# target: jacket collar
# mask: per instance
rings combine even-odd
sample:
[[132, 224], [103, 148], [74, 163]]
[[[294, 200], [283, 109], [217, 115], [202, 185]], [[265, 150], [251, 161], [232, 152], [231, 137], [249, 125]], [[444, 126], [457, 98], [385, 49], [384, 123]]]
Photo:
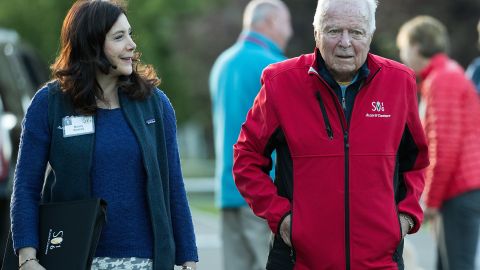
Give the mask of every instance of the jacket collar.
[[240, 35], [238, 41], [241, 42], [252, 44], [254, 44], [272, 52], [272, 53], [279, 54], [283, 54], [283, 52], [280, 48], [275, 42], [264, 35], [258, 32], [244, 30]]
[[439, 53], [439, 54], [434, 55], [430, 60], [428, 64], [421, 70], [419, 74], [421, 79], [423, 80], [437, 67], [445, 65], [448, 61], [449, 59], [447, 55], [443, 53]]

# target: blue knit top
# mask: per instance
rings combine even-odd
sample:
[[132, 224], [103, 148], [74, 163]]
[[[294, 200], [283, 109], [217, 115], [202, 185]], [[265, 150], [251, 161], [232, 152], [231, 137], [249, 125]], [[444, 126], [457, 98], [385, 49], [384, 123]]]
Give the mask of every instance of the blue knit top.
[[[94, 196], [107, 200], [108, 223], [104, 226], [95, 257], [130, 257], [153, 258], [153, 231], [146, 196], [146, 174], [139, 145], [120, 108], [117, 109], [98, 109], [96, 113], [94, 159], [91, 173]], [[48, 123], [48, 88], [43, 88], [35, 95], [24, 119], [18, 161], [15, 176], [11, 210], [14, 248], [17, 250], [23, 247], [38, 247], [38, 237], [36, 227], [38, 223], [36, 206], [40, 197], [49, 150], [51, 136]], [[198, 261], [192, 222], [180, 167], [176, 137], [176, 127], [174, 111], [167, 97], [161, 93], [164, 110], [164, 121], [169, 170], [169, 177], [173, 179], [170, 186], [170, 194], [173, 229], [176, 248], [176, 265], [187, 261]]]

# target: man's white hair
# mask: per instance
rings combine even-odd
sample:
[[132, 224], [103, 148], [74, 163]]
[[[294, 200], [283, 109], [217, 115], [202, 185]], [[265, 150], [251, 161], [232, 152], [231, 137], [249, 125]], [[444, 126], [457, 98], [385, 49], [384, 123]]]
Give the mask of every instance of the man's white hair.
[[[329, 3], [332, 1], [340, 1], [338, 0], [318, 0], [317, 7], [314, 17], [313, 23], [314, 29], [317, 32], [321, 30], [321, 26], [323, 22], [322, 19], [325, 17]], [[369, 34], [373, 34], [376, 28], [375, 15], [376, 9], [378, 5], [378, 0], [339, 0], [347, 3], [350, 2], [366, 1], [368, 9], [369, 15], [368, 13], [369, 27]]]
[[268, 18], [273, 11], [277, 11], [280, 7], [285, 7], [285, 5], [282, 1], [278, 0], [253, 0], [248, 3], [245, 9], [243, 17], [243, 29], [250, 29], [259, 23], [263, 22], [267, 18]]

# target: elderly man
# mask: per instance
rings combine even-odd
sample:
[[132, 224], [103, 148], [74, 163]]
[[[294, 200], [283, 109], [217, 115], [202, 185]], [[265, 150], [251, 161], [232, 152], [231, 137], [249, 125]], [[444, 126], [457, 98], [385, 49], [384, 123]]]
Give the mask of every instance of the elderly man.
[[210, 84], [213, 112], [213, 120], [216, 156], [216, 203], [221, 210], [224, 270], [255, 270], [265, 269], [268, 252], [270, 235], [269, 229], [265, 221], [255, 216], [238, 191], [234, 183], [232, 174], [233, 154], [233, 146], [238, 137], [241, 125], [245, 120], [246, 115], [260, 87], [260, 78], [262, 70], [268, 65], [285, 59], [283, 52], [292, 33], [289, 11], [285, 4], [278, 0], [253, 0], [247, 6], [244, 13], [243, 30], [237, 42], [219, 56], [214, 65], [210, 77]]
[[480, 167], [478, 163], [480, 152], [480, 105], [474, 86], [465, 75], [463, 68], [448, 56], [449, 38], [446, 27], [438, 20], [429, 16], [418, 16], [407, 22], [402, 26], [397, 37], [397, 41], [402, 61], [413, 69], [421, 79], [421, 92], [423, 108], [425, 108], [424, 123], [429, 145], [432, 164], [428, 169], [426, 174], [425, 203], [427, 207], [425, 211], [425, 219], [439, 224], [438, 256], [437, 270], [475, 270], [475, 257], [480, 225]]
[[[376, 0], [319, 0], [314, 20], [315, 51], [268, 67], [262, 74], [262, 87], [248, 115], [234, 149], [234, 177], [238, 188], [255, 213], [266, 220], [276, 237], [269, 255], [267, 269], [321, 270], [326, 269], [342, 270], [403, 269], [403, 237], [418, 230], [423, 218], [419, 201], [424, 185], [424, 169], [428, 164], [427, 144], [418, 114], [414, 73], [402, 64], [368, 53], [375, 27], [375, 12], [377, 4]], [[273, 149], [277, 151], [276, 177], [273, 183], [266, 172], [273, 162], [269, 157]]]

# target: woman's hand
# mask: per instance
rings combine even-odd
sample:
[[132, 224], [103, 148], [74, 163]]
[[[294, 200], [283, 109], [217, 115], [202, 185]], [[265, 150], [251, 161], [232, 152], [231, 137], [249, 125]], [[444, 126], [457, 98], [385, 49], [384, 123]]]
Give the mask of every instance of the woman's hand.
[[47, 270], [39, 264], [38, 260], [36, 260], [36, 249], [31, 247], [27, 247], [19, 250], [19, 267], [21, 264], [20, 270]]
[[[182, 269], [187, 269], [196, 270], [196, 262], [190, 261], [185, 262], [182, 266]], [[189, 267], [191, 268], [188, 268]]]
[[32, 260], [27, 262], [20, 268], [18, 269], [22, 270], [47, 270], [42, 266], [40, 265], [38, 261], [34, 260]]

